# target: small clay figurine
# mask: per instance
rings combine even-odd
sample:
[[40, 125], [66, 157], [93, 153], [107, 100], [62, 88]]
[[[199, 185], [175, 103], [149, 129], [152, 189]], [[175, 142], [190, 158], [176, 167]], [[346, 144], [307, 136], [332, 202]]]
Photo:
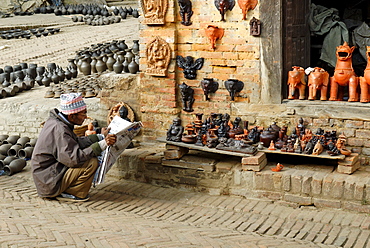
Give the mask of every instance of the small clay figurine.
[[275, 145], [273, 140], [271, 140], [270, 145], [268, 148], [268, 150], [276, 150]]
[[324, 149], [319, 139], [316, 143], [316, 144], [313, 149], [312, 155], [320, 155], [323, 151]]
[[167, 141], [171, 141], [180, 142], [181, 140], [184, 129], [185, 128], [181, 126], [181, 119], [178, 117], [176, 117], [173, 121], [173, 122], [167, 132], [167, 136], [166, 139]]
[[278, 163], [277, 163], [276, 167], [270, 169], [273, 170], [271, 171], [277, 172], [281, 171], [284, 167], [282, 164]]
[[95, 132], [93, 123], [89, 123], [88, 126], [88, 128], [85, 132], [85, 136], [92, 135], [92, 134], [96, 134], [96, 130]]
[[341, 154], [348, 156], [351, 154], [351, 151], [347, 149], [346, 148], [345, 146], [346, 138], [344, 134], [340, 134], [338, 138], [336, 144], [337, 149], [339, 150]]

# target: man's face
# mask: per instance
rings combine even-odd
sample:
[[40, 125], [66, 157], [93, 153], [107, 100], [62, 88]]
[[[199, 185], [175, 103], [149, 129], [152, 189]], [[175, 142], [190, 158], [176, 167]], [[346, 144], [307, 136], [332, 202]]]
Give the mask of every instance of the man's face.
[[87, 116], [87, 111], [86, 109], [82, 111], [75, 114], [68, 115], [68, 119], [72, 124], [77, 125], [82, 125], [82, 124], [86, 118]]

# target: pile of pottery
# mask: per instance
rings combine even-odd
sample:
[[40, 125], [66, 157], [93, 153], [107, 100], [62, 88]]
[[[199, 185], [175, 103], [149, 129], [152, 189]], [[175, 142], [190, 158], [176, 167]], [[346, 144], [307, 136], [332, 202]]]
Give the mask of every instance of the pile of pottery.
[[132, 15], [132, 17], [137, 18], [139, 17], [139, 14], [138, 9], [134, 9], [130, 6], [129, 8], [125, 7], [123, 8], [122, 6], [118, 8], [115, 7], [113, 10], [114, 15], [119, 16], [121, 16], [122, 19], [126, 19], [127, 17], [127, 15]]
[[106, 71], [113, 71], [118, 74], [123, 73], [121, 72], [135, 74], [139, 71], [139, 40], [133, 40], [133, 46], [129, 49], [124, 40], [119, 41], [115, 40], [107, 43], [92, 44], [91, 47], [87, 47], [83, 49], [76, 52], [76, 56], [77, 66], [80, 71], [85, 75], [90, 75], [94, 73], [102, 73]]
[[14, 174], [21, 171], [26, 165], [26, 160], [29, 160], [31, 158], [34, 147], [38, 139], [31, 139], [28, 137], [21, 137], [17, 135], [0, 135], [0, 168], [5, 174], [10, 175]]
[[82, 96], [86, 98], [96, 97], [100, 97], [101, 95], [101, 87], [99, 84], [96, 76], [87, 76], [82, 78], [74, 80], [63, 82], [59, 84], [51, 84], [49, 89], [48, 90], [45, 94], [44, 98], [59, 98], [61, 94], [74, 92], [75, 93], [81, 93]]
[[48, 36], [49, 34], [51, 35], [60, 32], [60, 28], [46, 28], [40, 27], [42, 28], [25, 30], [19, 29], [13, 29], [4, 31], [0, 31], [0, 37], [4, 39], [13, 39], [24, 38], [29, 39], [33, 36], [34, 36], [38, 38], [44, 36]]
[[96, 26], [103, 25], [107, 25], [111, 24], [118, 23], [121, 21], [121, 17], [117, 16], [110, 16], [106, 17], [99, 15], [87, 15], [85, 16], [72, 16], [72, 21], [75, 22], [83, 22], [88, 25]]
[[24, 90], [28, 90], [34, 87], [35, 82], [36, 72], [37, 65], [35, 64], [20, 63], [19, 65], [9, 66], [5, 66], [4, 69], [0, 68], [0, 98], [3, 98], [13, 96], [18, 93]]
[[51, 83], [57, 84], [64, 81], [65, 80], [69, 80], [73, 78], [76, 78], [78, 74], [77, 67], [74, 63], [74, 60], [69, 60], [69, 63], [65, 70], [60, 66], [55, 64], [56, 63], [49, 63], [46, 68], [42, 66], [38, 68], [37, 72], [37, 76], [34, 80], [40, 85], [44, 85], [45, 87], [49, 87]]

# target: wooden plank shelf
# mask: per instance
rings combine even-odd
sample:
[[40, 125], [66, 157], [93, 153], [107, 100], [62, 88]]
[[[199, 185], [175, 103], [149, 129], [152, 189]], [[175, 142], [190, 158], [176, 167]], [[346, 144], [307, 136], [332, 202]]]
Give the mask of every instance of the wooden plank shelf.
[[203, 151], [208, 152], [220, 154], [230, 155], [233, 156], [246, 157], [253, 156], [253, 154], [249, 154], [243, 153], [233, 152], [221, 150], [214, 148], [209, 148], [205, 146], [197, 146], [193, 144], [183, 143], [185, 142], [179, 142], [167, 141], [165, 137], [159, 137], [161, 138], [157, 138], [157, 141], [172, 145], [176, 146], [183, 147], [195, 150]]
[[[197, 146], [193, 144], [188, 144], [183, 142], [179, 142], [167, 141], [165, 137], [159, 137], [161, 138], [157, 138], [157, 141], [172, 145], [181, 147], [185, 147], [191, 149], [214, 153], [229, 155], [233, 156], [246, 157], [253, 156], [253, 154], [250, 154], [234, 152], [226, 151], [213, 148], [209, 148], [205, 146]], [[330, 156], [326, 151], [322, 153], [319, 155], [315, 155], [299, 153], [282, 152], [279, 150], [270, 150], [266, 149], [258, 150], [261, 152], [268, 153], [272, 153], [285, 155], [294, 156], [309, 157], [327, 159], [339, 160], [343, 160], [345, 157], [345, 155]]]

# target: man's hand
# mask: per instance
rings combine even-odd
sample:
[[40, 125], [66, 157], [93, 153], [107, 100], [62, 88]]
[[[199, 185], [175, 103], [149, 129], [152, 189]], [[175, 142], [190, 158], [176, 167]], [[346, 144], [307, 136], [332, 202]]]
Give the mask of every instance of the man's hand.
[[115, 134], [107, 134], [105, 137], [106, 144], [109, 146], [111, 146], [115, 144], [116, 140], [116, 138], [117, 138]]
[[105, 135], [104, 136], [104, 137], [108, 137], [107, 136], [110, 130], [110, 128], [104, 127], [102, 128], [101, 129], [101, 134]]

